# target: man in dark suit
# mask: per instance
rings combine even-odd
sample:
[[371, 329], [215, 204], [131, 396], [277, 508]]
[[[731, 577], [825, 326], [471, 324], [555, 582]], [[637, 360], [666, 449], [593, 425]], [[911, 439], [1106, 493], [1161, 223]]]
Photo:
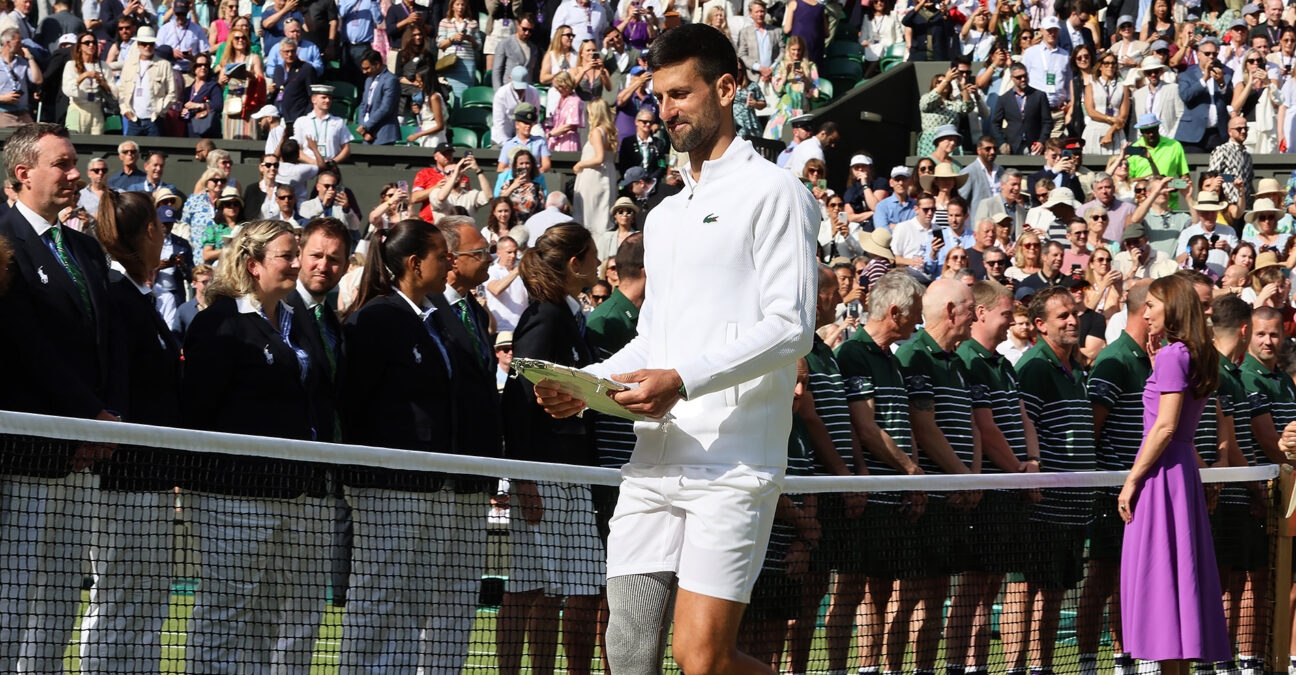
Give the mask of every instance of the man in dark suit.
[[194, 265], [192, 246], [185, 238], [172, 234], [172, 229], [179, 216], [174, 207], [164, 204], [156, 210], [165, 233], [160, 263], [152, 289], [154, 294], [158, 296], [159, 310], [174, 330], [177, 322], [176, 314], [179, 307], [186, 302], [185, 283], [191, 280], [191, 271]]
[[997, 105], [992, 117], [991, 131], [1002, 152], [1006, 154], [1041, 154], [1044, 143], [1050, 136], [1054, 124], [1047, 97], [1044, 93], [1029, 86], [1029, 76], [1026, 66], [1015, 62], [1010, 69], [1010, 76], [1013, 81], [1013, 89], [999, 97]]
[[1219, 61], [1220, 43], [1215, 37], [1206, 37], [1197, 44], [1197, 64], [1189, 67], [1177, 78], [1178, 95], [1185, 105], [1174, 138], [1183, 145], [1186, 153], [1208, 153], [1227, 139], [1228, 108], [1233, 96], [1233, 71]]
[[1059, 18], [1064, 22], [1058, 35], [1058, 45], [1069, 53], [1075, 50], [1077, 36], [1083, 45], [1087, 46], [1092, 50], [1096, 50], [1092, 34], [1086, 27], [1091, 17], [1093, 11], [1088, 0], [1072, 0], [1068, 2], [1059, 2]]
[[379, 53], [371, 49], [364, 53], [360, 61], [360, 67], [366, 78], [359, 115], [359, 124], [357, 130], [362, 136], [366, 144], [381, 145], [391, 145], [400, 139], [400, 130], [397, 118], [399, 98], [399, 83], [396, 77], [387, 70]]
[[[492, 457], [502, 456], [500, 399], [496, 384], [497, 363], [490, 333], [490, 315], [473, 294], [473, 290], [488, 280], [491, 259], [489, 245], [471, 218], [464, 216], [439, 217], [437, 225], [445, 239], [452, 261], [444, 293], [430, 296], [443, 325], [453, 369], [452, 384], [456, 396], [454, 453]], [[486, 557], [485, 528], [480, 527], [490, 509], [489, 496], [494, 493], [495, 481], [456, 475], [448, 479], [438, 499], [452, 500], [454, 516], [461, 525], [443, 531], [448, 554], [434, 603], [441, 620], [440, 629], [432, 639], [448, 670], [458, 672], [466, 660], [478, 589]]]
[[[18, 128], [4, 146], [4, 163], [9, 174], [19, 182], [18, 201], [0, 220], [0, 232], [14, 252], [8, 269], [11, 287], [0, 301], [0, 348], [6, 355], [10, 372], [0, 393], [0, 409], [115, 422], [124, 402], [123, 356], [113, 332], [105, 255], [95, 239], [60, 225], [59, 211], [78, 202], [77, 153], [62, 125], [31, 124]], [[16, 447], [1, 455], [9, 516], [0, 525], [0, 542], [46, 542], [45, 546], [6, 547], [0, 553], [0, 592], [8, 617], [0, 628], [0, 672], [58, 672], [76, 619], [81, 570], [78, 562], [87, 556], [89, 517], [98, 495], [86, 470], [109, 453], [109, 448], [91, 443], [56, 445], [45, 442], [34, 448]], [[49, 576], [38, 583], [37, 572]]]
[[637, 111], [635, 118], [635, 134], [627, 137], [620, 142], [615, 163], [618, 172], [624, 175], [631, 167], [639, 167], [648, 172], [649, 177], [655, 179], [661, 177], [669, 155], [669, 149], [662, 139], [651, 133], [651, 127], [656, 118], [655, 112], [648, 107]]
[[534, 15], [524, 13], [517, 20], [517, 33], [501, 41], [496, 49], [492, 71], [492, 84], [495, 89], [499, 89], [508, 83], [510, 70], [516, 66], [521, 65], [527, 70], [527, 83], [538, 83], [539, 67], [543, 57], [543, 51], [536, 39], [538, 23]]

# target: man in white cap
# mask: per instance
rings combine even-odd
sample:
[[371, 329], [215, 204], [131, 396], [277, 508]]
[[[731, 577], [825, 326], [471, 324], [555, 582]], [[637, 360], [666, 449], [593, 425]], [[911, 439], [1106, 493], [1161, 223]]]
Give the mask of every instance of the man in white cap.
[[161, 136], [158, 121], [179, 98], [170, 62], [155, 57], [156, 35], [152, 27], [144, 26], [139, 29], [135, 40], [139, 59], [128, 60], [122, 71], [122, 76], [119, 82], [117, 95], [124, 123], [124, 135]]
[[[1216, 192], [1204, 190], [1197, 195], [1198, 199], [1191, 207], [1197, 214], [1197, 221], [1182, 231], [1177, 239], [1175, 257], [1182, 264], [1189, 252], [1189, 241], [1196, 235], [1205, 236], [1210, 244], [1211, 252], [1207, 262], [1222, 270], [1228, 265], [1230, 253], [1239, 243], [1237, 232], [1230, 226], [1216, 223], [1219, 212], [1227, 207], [1224, 198]], [[1248, 223], [1255, 224], [1257, 216], [1264, 217], [1273, 216], [1274, 220], [1283, 215], [1281, 211], [1273, 208], [1273, 204], [1268, 200], [1258, 200], [1254, 209], [1246, 213], [1245, 218]]]
[[1067, 227], [1082, 205], [1075, 199], [1073, 190], [1064, 186], [1050, 191], [1048, 198], [1044, 203], [1028, 212], [1026, 225], [1038, 233], [1041, 239], [1061, 242], [1067, 240]]
[[[1153, 114], [1160, 122], [1160, 132], [1163, 137], [1173, 138], [1183, 111], [1183, 103], [1174, 85], [1163, 80], [1166, 69], [1163, 61], [1158, 56], [1150, 55], [1143, 58], [1138, 70], [1143, 76], [1144, 85], [1134, 90], [1131, 109], [1134, 119], [1145, 114]], [[1135, 135], [1132, 128], [1131, 136]]]
[[492, 105], [492, 124], [491, 135], [492, 143], [497, 147], [513, 135], [513, 114], [518, 105], [524, 102], [529, 104], [538, 110], [541, 106], [539, 92], [530, 82], [530, 74], [526, 66], [516, 64], [508, 72], [508, 86], [497, 86]]
[[892, 195], [880, 201], [875, 209], [873, 221], [874, 229], [879, 229], [891, 231], [895, 224], [913, 218], [916, 202], [908, 196], [911, 183], [911, 174], [907, 166], [900, 165], [892, 168], [890, 175], [890, 184]]
[[1222, 197], [1229, 202], [1236, 202], [1241, 198], [1235, 182], [1248, 186], [1252, 184], [1254, 177], [1253, 158], [1246, 145], [1249, 135], [1249, 125], [1244, 116], [1239, 115], [1229, 118], [1227, 128], [1228, 140], [1215, 148], [1211, 153], [1208, 169], [1233, 178], [1224, 180]]
[[[1141, 136], [1129, 147], [1146, 149], [1141, 155], [1128, 155], [1128, 180], [1154, 175], [1169, 176], [1179, 179], [1173, 187], [1180, 195], [1172, 195], [1168, 206], [1172, 210], [1179, 208], [1179, 196], [1187, 200], [1189, 193], [1188, 189], [1189, 169], [1185, 154], [1185, 146], [1178, 141], [1161, 134], [1161, 121], [1153, 114], [1140, 114], [1135, 126]], [[1183, 133], [1182, 124], [1179, 132]]]
[[523, 70], [525, 82], [535, 81], [537, 74], [537, 70], [542, 58], [542, 48], [535, 40], [538, 23], [534, 15], [528, 13], [524, 13], [517, 18], [516, 31], [513, 35], [500, 42], [496, 47], [492, 72], [492, 85], [497, 90], [504, 90], [506, 82], [511, 81], [513, 68], [521, 66]]
[[340, 164], [350, 156], [350, 144], [352, 136], [343, 119], [333, 115], [329, 111], [334, 91], [334, 87], [327, 85], [312, 85], [310, 89], [312, 108], [311, 112], [297, 119], [294, 125], [293, 138], [299, 142], [302, 155], [318, 156], [325, 161], [332, 160]]
[[264, 154], [276, 154], [283, 138], [284, 127], [280, 113], [277, 107], [271, 104], [267, 104], [251, 115], [250, 119], [253, 120], [258, 130], [266, 139]]
[[829, 121], [820, 125], [815, 135], [798, 144], [788, 161], [787, 166], [796, 176], [801, 176], [806, 163], [811, 159], [825, 160], [824, 150], [834, 148], [840, 137], [840, 132], [836, 123]]
[[1030, 86], [1045, 93], [1054, 123], [1052, 133], [1052, 137], [1061, 137], [1065, 128], [1064, 120], [1067, 108], [1071, 104], [1069, 86], [1071, 75], [1068, 52], [1059, 45], [1058, 38], [1060, 23], [1056, 17], [1047, 17], [1041, 22], [1040, 29], [1042, 41], [1023, 52], [1021, 61], [1027, 68]]

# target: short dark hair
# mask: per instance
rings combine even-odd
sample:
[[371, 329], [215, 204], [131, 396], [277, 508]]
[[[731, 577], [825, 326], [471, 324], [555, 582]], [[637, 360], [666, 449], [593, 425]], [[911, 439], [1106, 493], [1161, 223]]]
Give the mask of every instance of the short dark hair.
[[307, 223], [301, 235], [300, 240], [303, 244], [314, 234], [319, 232], [343, 242], [348, 252], [352, 244], [352, 239], [349, 231], [343, 223], [337, 218], [321, 216], [314, 218]]
[[1250, 324], [1252, 320], [1252, 306], [1236, 294], [1230, 293], [1214, 298], [1211, 304], [1212, 310], [1212, 324], [1215, 328], [1225, 330], [1236, 330], [1245, 324]]
[[360, 61], [377, 65], [384, 65], [384, 60], [380, 53], [373, 49], [367, 49], [361, 56]]
[[826, 121], [818, 127], [818, 132], [827, 135], [831, 135], [835, 133], [839, 133], [839, 127], [834, 121]]
[[638, 280], [644, 276], [644, 258], [643, 233], [636, 232], [625, 239], [618, 248], [615, 257], [619, 279]]
[[709, 86], [726, 74], [737, 78], [738, 57], [733, 43], [720, 31], [706, 24], [687, 24], [663, 32], [654, 40], [647, 57], [649, 68], [655, 70], [695, 59], [697, 72]]
[[1032, 299], [1029, 305], [1029, 318], [1032, 324], [1038, 320], [1047, 320], [1047, 303], [1055, 297], [1065, 297], [1068, 301], [1072, 299], [1069, 290], [1061, 286], [1049, 286], [1039, 290]]

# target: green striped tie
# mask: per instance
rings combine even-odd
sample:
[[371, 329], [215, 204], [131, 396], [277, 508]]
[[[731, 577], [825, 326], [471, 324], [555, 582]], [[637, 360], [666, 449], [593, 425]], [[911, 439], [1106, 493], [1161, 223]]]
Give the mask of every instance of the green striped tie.
[[484, 348], [474, 319], [468, 306], [466, 299], [461, 298], [456, 305], [461, 321], [471, 338], [478, 358], [482, 365], [486, 366], [486, 360]]
[[60, 261], [69, 274], [80, 295], [83, 304], [83, 308], [89, 315], [93, 316], [93, 309], [87, 284], [84, 275], [66, 247], [61, 225], [56, 225], [50, 229], [50, 234]]

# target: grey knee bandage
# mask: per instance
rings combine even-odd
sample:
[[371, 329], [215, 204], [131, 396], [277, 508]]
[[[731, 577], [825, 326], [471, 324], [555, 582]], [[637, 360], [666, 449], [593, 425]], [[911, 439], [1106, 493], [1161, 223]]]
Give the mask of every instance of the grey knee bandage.
[[608, 661], [613, 675], [655, 675], [660, 673], [673, 609], [675, 574], [668, 572], [620, 576], [608, 579], [606, 587], [610, 614], [607, 629], [606, 644]]

